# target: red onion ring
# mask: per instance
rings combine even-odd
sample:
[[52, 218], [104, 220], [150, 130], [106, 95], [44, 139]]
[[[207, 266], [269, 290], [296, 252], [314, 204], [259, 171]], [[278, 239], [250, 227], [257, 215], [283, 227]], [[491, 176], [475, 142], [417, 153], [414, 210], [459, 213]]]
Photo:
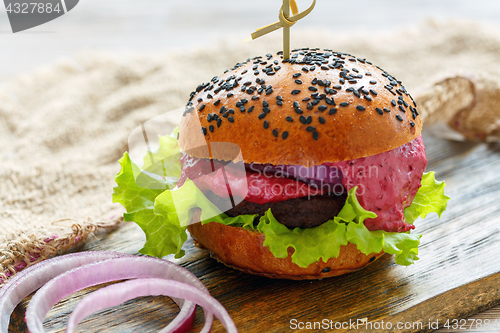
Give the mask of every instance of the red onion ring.
[[94, 251], [92, 252], [76, 253], [50, 259], [41, 262], [29, 267], [18, 273], [7, 282], [0, 291], [0, 332], [7, 332], [9, 327], [10, 317], [16, 306], [26, 297], [56, 276], [70, 269], [90, 263], [116, 257], [133, 256], [122, 253], [102, 251]]
[[87, 316], [100, 310], [118, 305], [126, 301], [137, 297], [162, 295], [182, 298], [200, 305], [206, 310], [214, 314], [218, 318], [229, 333], [237, 332], [237, 328], [226, 310], [217, 300], [209, 295], [201, 293], [198, 289], [188, 284], [169, 280], [151, 278], [131, 280], [102, 288], [90, 294], [80, 301], [70, 316], [66, 330], [66, 332], [73, 332], [80, 321]]
[[[31, 333], [37, 333], [44, 332], [43, 322], [47, 313], [58, 301], [75, 292], [88, 287], [112, 281], [137, 278], [156, 278], [167, 279], [186, 283], [197, 288], [199, 295], [209, 295], [207, 288], [188, 270], [171, 262], [155, 258], [147, 257], [128, 256], [123, 258], [113, 258], [91, 263], [68, 271], [57, 276], [40, 288], [30, 301], [25, 317], [28, 329]], [[184, 320], [174, 320], [164, 329], [170, 332], [187, 332], [191, 327], [186, 325], [190, 318], [184, 318]], [[205, 310], [205, 320], [204, 332], [210, 331], [213, 320], [213, 314]], [[179, 304], [191, 302], [172, 298]]]

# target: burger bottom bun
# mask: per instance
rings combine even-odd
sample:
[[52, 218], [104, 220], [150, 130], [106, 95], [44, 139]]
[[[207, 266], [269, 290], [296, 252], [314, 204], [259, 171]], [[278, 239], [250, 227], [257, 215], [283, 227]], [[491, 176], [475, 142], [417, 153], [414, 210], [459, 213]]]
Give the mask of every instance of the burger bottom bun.
[[218, 223], [213, 222], [203, 225], [199, 223], [190, 225], [188, 229], [195, 242], [196, 246], [209, 250], [212, 257], [229, 267], [240, 270], [246, 273], [268, 277], [268, 278], [297, 280], [318, 279], [340, 275], [360, 270], [384, 254], [383, 252], [366, 255], [361, 253], [357, 248], [355, 244], [349, 243], [345, 246], [341, 246], [340, 255], [336, 258], [330, 258], [326, 263], [321, 260], [312, 264], [305, 268], [300, 267], [292, 262], [291, 256], [295, 250], [288, 248], [288, 258], [276, 258], [270, 251], [268, 247], [263, 246], [264, 234], [258, 232], [237, 227], [228, 226]]

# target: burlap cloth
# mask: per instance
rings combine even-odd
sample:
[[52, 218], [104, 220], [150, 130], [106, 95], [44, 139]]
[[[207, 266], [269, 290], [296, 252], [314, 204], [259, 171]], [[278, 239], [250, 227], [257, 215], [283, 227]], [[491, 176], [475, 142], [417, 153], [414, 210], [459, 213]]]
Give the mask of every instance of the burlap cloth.
[[[188, 50], [156, 54], [119, 55], [99, 52], [83, 54], [18, 77], [0, 87], [0, 277], [4, 279], [25, 267], [84, 242], [91, 233], [118, 225], [122, 210], [111, 199], [114, 177], [119, 170], [118, 160], [127, 148], [127, 137], [135, 127], [159, 114], [184, 106], [190, 92], [199, 84], [246, 58], [279, 50], [281, 38], [279, 32], [247, 44], [235, 39]], [[429, 122], [451, 117], [458, 112], [463, 132], [482, 139], [499, 131], [499, 121], [500, 33], [498, 29], [471, 22], [438, 22], [428, 21], [418, 26], [389, 34], [375, 36], [369, 32], [352, 35], [335, 35], [320, 31], [293, 31], [293, 46], [329, 48], [367, 58], [401, 80], [417, 99], [420, 111]]]

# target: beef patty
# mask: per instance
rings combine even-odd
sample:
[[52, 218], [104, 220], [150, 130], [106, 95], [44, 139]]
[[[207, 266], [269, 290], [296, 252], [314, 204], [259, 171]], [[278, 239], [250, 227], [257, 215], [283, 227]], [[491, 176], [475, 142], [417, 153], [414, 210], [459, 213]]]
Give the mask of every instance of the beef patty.
[[[348, 195], [344, 194], [340, 196], [329, 195], [298, 198], [274, 203], [270, 202], [261, 205], [244, 200], [233, 208], [225, 212], [228, 216], [234, 217], [240, 215], [250, 215], [257, 214], [261, 217], [270, 207], [274, 217], [281, 223], [291, 228], [299, 227], [300, 228], [308, 228], [318, 226], [338, 215], [345, 204]], [[218, 207], [222, 206], [221, 202], [228, 199], [223, 199], [211, 192], [205, 194], [208, 199]]]

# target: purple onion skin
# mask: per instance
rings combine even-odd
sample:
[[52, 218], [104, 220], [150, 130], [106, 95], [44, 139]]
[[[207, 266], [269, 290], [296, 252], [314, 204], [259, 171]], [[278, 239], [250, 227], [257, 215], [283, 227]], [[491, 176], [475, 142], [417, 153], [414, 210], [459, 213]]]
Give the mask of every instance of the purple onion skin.
[[308, 167], [300, 165], [281, 165], [263, 164], [252, 163], [244, 165], [247, 172], [258, 173], [268, 177], [287, 178], [298, 180], [308, 184], [309, 185], [316, 188], [330, 188], [334, 185], [338, 184], [342, 184], [343, 179], [343, 175], [341, 170], [335, 167], [323, 165]]

